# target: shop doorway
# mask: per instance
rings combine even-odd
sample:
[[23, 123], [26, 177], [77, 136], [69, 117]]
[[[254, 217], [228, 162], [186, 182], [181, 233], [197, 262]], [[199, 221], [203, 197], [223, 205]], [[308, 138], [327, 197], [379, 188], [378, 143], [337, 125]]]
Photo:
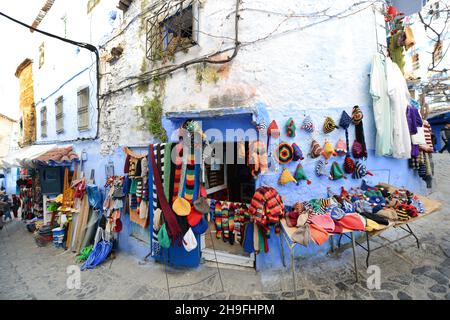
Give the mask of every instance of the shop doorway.
[[[249, 148], [249, 142], [245, 141], [239, 146], [237, 142], [221, 142], [219, 147], [222, 147], [223, 152], [219, 158], [216, 154], [216, 159], [220, 159], [219, 163], [204, 164], [206, 193], [209, 199], [228, 205], [249, 205], [255, 190], [255, 180], [251, 174], [250, 168], [246, 165], [245, 161]], [[206, 261], [217, 261], [224, 264], [235, 265], [255, 268], [255, 254], [246, 253], [240, 241], [236, 241], [232, 244], [223, 237], [217, 237], [217, 229], [213, 219], [210, 219], [208, 232], [202, 235], [201, 243], [202, 245], [202, 255]], [[245, 156], [242, 155], [242, 146], [245, 146]], [[238, 149], [241, 150], [239, 154]]]

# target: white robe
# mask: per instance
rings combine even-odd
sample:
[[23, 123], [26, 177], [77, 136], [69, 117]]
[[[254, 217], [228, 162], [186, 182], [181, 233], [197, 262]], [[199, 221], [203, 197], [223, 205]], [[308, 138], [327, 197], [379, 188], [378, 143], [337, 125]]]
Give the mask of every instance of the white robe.
[[410, 96], [405, 78], [399, 68], [390, 58], [386, 58], [386, 67], [387, 85], [392, 115], [393, 141], [393, 158], [409, 159], [411, 156], [411, 141], [406, 112], [410, 100]]

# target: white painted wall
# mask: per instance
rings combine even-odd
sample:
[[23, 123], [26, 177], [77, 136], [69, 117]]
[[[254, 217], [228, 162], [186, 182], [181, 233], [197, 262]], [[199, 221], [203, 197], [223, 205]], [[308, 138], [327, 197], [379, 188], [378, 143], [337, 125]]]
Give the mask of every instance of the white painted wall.
[[[320, 110], [350, 108], [357, 103], [365, 107], [371, 104], [368, 93], [368, 76], [372, 54], [376, 51], [375, 16], [370, 0], [349, 10], [346, 14], [360, 12], [341, 19], [330, 19], [325, 16], [318, 16], [313, 14], [328, 8], [327, 14], [332, 15], [343, 11], [359, 1], [350, 0], [340, 1], [283, 1], [283, 5], [267, 0], [245, 2], [240, 5], [239, 38], [242, 46], [233, 62], [228, 65], [210, 66], [219, 71], [219, 79], [216, 83], [205, 81], [199, 84], [196, 80], [196, 67], [192, 66], [178, 71], [166, 79], [164, 102], [164, 111], [206, 110], [220, 107], [251, 106], [258, 102], [266, 103], [270, 115], [287, 115], [305, 110]], [[175, 55], [176, 64], [234, 46], [234, 15], [236, 2], [232, 0], [222, 1], [204, 1], [200, 8], [198, 45], [189, 49], [188, 53], [180, 52]], [[105, 104], [104, 125], [101, 138], [109, 147], [103, 145], [103, 152], [110, 152], [112, 146], [146, 142], [151, 138], [145, 131], [135, 131], [143, 123], [136, 119], [134, 107], [142, 101], [142, 96], [134, 90], [126, 90], [120, 94], [112, 95]], [[137, 75], [144, 55], [145, 37], [137, 37], [139, 25], [138, 20], [120, 37], [110, 43], [108, 49], [120, 43], [124, 44], [124, 55], [113, 65], [106, 64], [104, 82], [111, 91], [133, 81], [118, 83], [123, 77]], [[124, 16], [125, 24], [133, 18], [139, 11], [141, 1], [134, 1], [133, 6]], [[308, 17], [286, 19], [285, 15], [275, 13], [304, 15]], [[369, 131], [373, 130], [370, 112], [367, 112]], [[276, 35], [255, 43], [250, 43], [271, 34]], [[368, 146], [373, 147], [373, 141], [368, 138]], [[225, 58], [233, 52], [229, 51], [221, 56]], [[132, 135], [122, 134], [130, 131], [136, 133]], [[382, 17], [378, 13], [378, 18], [382, 23]], [[385, 38], [380, 35], [380, 42]]]
[[[52, 141], [62, 141], [94, 137], [97, 129], [96, 71], [96, 64], [95, 55], [87, 50], [40, 34], [35, 32], [33, 58], [34, 86], [37, 117], [37, 143]], [[97, 46], [100, 41], [108, 36], [119, 23], [121, 16], [117, 9], [108, 1], [102, 1], [93, 9], [91, 13], [87, 15], [87, 0], [81, 1], [56, 1], [38, 28], [75, 41], [90, 43]], [[89, 111], [90, 125], [88, 131], [79, 131], [77, 119], [77, 91], [89, 86], [90, 98], [90, 107]], [[59, 96], [63, 96], [64, 114], [64, 133], [56, 134], [55, 103]], [[47, 137], [41, 137], [41, 110], [43, 106], [47, 106]], [[39, 68], [39, 46], [44, 42], [45, 52], [43, 67]], [[116, 20], [109, 19], [111, 11], [116, 11]], [[67, 22], [65, 27], [62, 17], [66, 16]]]

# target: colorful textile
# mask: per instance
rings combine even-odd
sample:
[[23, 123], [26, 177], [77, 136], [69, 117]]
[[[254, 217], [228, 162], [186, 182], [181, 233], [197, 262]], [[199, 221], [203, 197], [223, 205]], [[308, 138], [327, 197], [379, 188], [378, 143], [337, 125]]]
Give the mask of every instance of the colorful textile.
[[163, 213], [166, 226], [167, 232], [172, 241], [175, 242], [181, 235], [181, 229], [176, 218], [176, 216], [168, 202], [165, 196], [161, 179], [160, 172], [158, 168], [155, 160], [154, 149], [153, 145], [150, 145], [151, 167], [152, 165], [153, 176], [155, 183], [157, 195]]
[[282, 142], [277, 148], [276, 153], [277, 157], [277, 161], [281, 164], [287, 164], [292, 161], [292, 160], [294, 156], [294, 152], [293, 148], [290, 144], [286, 142]]
[[195, 177], [195, 158], [194, 149], [192, 145], [190, 149], [190, 155], [189, 153], [187, 161], [188, 159], [186, 170], [186, 180], [184, 198], [189, 201], [191, 202], [192, 201], [194, 197]]
[[293, 119], [294, 118], [289, 118], [287, 122], [286, 123], [286, 133], [288, 137], [295, 137], [295, 132], [296, 128], [295, 123]]
[[297, 186], [303, 180], [305, 180], [309, 186], [311, 184], [311, 180], [309, 180], [305, 173], [303, 169], [303, 167], [301, 163], [300, 162], [297, 166], [295, 173], [294, 178], [297, 182]]
[[334, 129], [338, 128], [338, 127], [335, 123], [332, 117], [327, 117], [324, 122], [323, 128], [323, 132], [326, 134], [328, 134], [335, 130]]
[[250, 206], [248, 210], [249, 214], [253, 216], [255, 223], [267, 231], [269, 224], [277, 224], [284, 215], [285, 208], [281, 197], [278, 193], [274, 188], [264, 186], [257, 189], [253, 197], [252, 198]]
[[322, 153], [322, 148], [316, 140], [313, 140], [311, 143], [310, 151], [309, 155], [310, 153], [311, 158], [315, 158], [319, 157]]
[[301, 129], [305, 130], [306, 132], [311, 133], [314, 131], [314, 125], [310, 116], [306, 116], [302, 124]]
[[368, 155], [365, 141], [363, 124], [362, 120], [363, 118], [363, 114], [360, 108], [357, 105], [353, 107], [352, 114], [352, 120], [355, 126], [355, 138], [357, 142], [361, 145], [362, 151], [362, 157], [366, 159]]
[[175, 163], [174, 177], [173, 190], [173, 194], [172, 201], [174, 201], [178, 196], [178, 194], [180, 186], [181, 173], [182, 169], [183, 151], [183, 146], [181, 143], [177, 143], [175, 147], [175, 152], [176, 156]]

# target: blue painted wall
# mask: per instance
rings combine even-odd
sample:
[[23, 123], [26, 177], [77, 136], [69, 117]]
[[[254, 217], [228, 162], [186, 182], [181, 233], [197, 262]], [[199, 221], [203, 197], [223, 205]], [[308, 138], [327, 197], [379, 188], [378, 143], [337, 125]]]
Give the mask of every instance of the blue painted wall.
[[[302, 111], [287, 115], [267, 112], [263, 104], [258, 104], [254, 108], [244, 109], [239, 114], [209, 117], [204, 114], [187, 114], [185, 119], [182, 115], [178, 118], [163, 119], [163, 124], [170, 137], [175, 130], [188, 118], [195, 118], [202, 121], [203, 129], [215, 128], [223, 132], [228, 128], [248, 129], [254, 127], [253, 121], [265, 119], [268, 124], [271, 120], [269, 113], [275, 119], [282, 130], [281, 139], [291, 143], [296, 142], [302, 149], [306, 159], [302, 161], [306, 173], [312, 181], [311, 185], [302, 184], [298, 186], [294, 184], [283, 186], [278, 185], [278, 180], [281, 170], [268, 173], [259, 177], [256, 185], [266, 184], [276, 187], [287, 205], [292, 205], [296, 202], [319, 197], [326, 197], [326, 190], [329, 185], [334, 192], [338, 192], [342, 184], [347, 188], [359, 185], [362, 180], [344, 179], [332, 181], [325, 177], [316, 177], [314, 173], [314, 166], [317, 159], [309, 159], [307, 155], [312, 137], [299, 129], [305, 114], [309, 114], [315, 122], [317, 131], [314, 136], [321, 144], [328, 138], [334, 145], [338, 138], [345, 138], [344, 131], [339, 129], [328, 135], [321, 133], [321, 128], [324, 118], [323, 111], [315, 110], [307, 113]], [[387, 182], [397, 186], [403, 186], [417, 192], [424, 192], [425, 186], [421, 179], [408, 167], [408, 160], [400, 160], [384, 157], [376, 157], [373, 150], [369, 148], [369, 156], [367, 162], [367, 166], [374, 176], [366, 179], [371, 185], [380, 182]], [[91, 169], [95, 169], [95, 181], [102, 189], [106, 179], [105, 166], [110, 162], [114, 162], [115, 175], [122, 175], [125, 156], [122, 148], [117, 148], [112, 155], [99, 155], [100, 146], [98, 141], [80, 141], [72, 144], [76, 152], [86, 151], [88, 159], [83, 165], [84, 172], [88, 178]], [[119, 236], [119, 249], [141, 258], [149, 253], [149, 245], [130, 236], [131, 230], [129, 216], [123, 215], [123, 229]], [[258, 254], [256, 260], [256, 268], [259, 270], [282, 267], [280, 244], [280, 238], [273, 231], [269, 240], [269, 252]], [[313, 244], [307, 247], [298, 246], [294, 254], [303, 256], [320, 255], [326, 254], [330, 248], [330, 243], [320, 246]], [[364, 122], [367, 145], [373, 145], [374, 128], [368, 108], [363, 108], [365, 115]], [[283, 126], [289, 115], [297, 121], [297, 135], [294, 139], [286, 137]], [[331, 116], [338, 122], [342, 108], [327, 110], [327, 114]], [[293, 174], [297, 163], [292, 163], [286, 166]], [[132, 149], [140, 153], [147, 153], [147, 147]], [[330, 159], [329, 163], [335, 160], [342, 164], [343, 156]], [[286, 263], [289, 263], [289, 252], [285, 246]], [[350, 130], [350, 141], [353, 141], [353, 126]], [[352, 108], [346, 106], [345, 110], [350, 113]], [[176, 137], [171, 137], [171, 141], [176, 141]]]
[[[264, 120], [268, 125], [274, 118], [282, 131], [280, 140], [273, 143], [274, 147], [280, 141], [295, 142], [303, 151], [305, 158], [302, 162], [305, 172], [312, 181], [311, 186], [303, 182], [298, 186], [292, 183], [284, 186], [279, 186], [278, 181], [282, 168], [286, 167], [294, 174], [298, 162], [283, 166], [272, 165], [274, 171], [260, 176], [257, 180], [257, 185], [267, 185], [275, 187], [283, 198], [286, 205], [292, 206], [295, 202], [327, 196], [327, 187], [331, 187], [332, 191], [339, 193], [341, 185], [348, 189], [360, 185], [362, 180], [355, 180], [350, 177], [333, 182], [324, 176], [318, 178], [314, 172], [315, 164], [318, 159], [312, 159], [307, 156], [313, 137], [322, 145], [328, 139], [334, 146], [339, 138], [345, 139], [345, 131], [339, 128], [327, 135], [323, 133], [322, 128], [326, 116], [331, 116], [337, 124], [344, 109], [351, 115], [353, 105], [337, 108], [329, 108], [325, 110], [303, 110], [298, 107], [292, 107], [289, 112], [276, 112], [272, 109], [268, 109], [263, 103], [258, 103], [253, 108], [243, 109], [239, 113], [229, 116], [219, 116], [212, 113], [208, 119], [208, 114], [191, 112], [173, 119], [165, 119], [163, 123], [169, 135], [181, 125], [182, 121], [191, 118], [202, 121], [203, 129], [216, 128], [224, 133], [226, 128], [241, 128], [245, 130], [254, 127], [253, 121], [260, 122]], [[365, 177], [369, 184], [376, 184], [380, 182], [386, 182], [399, 187], [406, 187], [414, 192], [425, 193], [425, 185], [413, 170], [409, 169], [407, 160], [375, 156], [373, 148], [375, 144], [375, 128], [372, 108], [363, 105], [365, 137], [369, 155], [366, 164], [368, 168], [374, 175]], [[269, 252], [258, 254], [256, 258], [256, 266], [257, 270], [282, 267], [280, 239], [273, 231], [269, 240]], [[326, 254], [330, 248], [329, 242], [319, 247], [312, 243], [307, 248], [297, 245], [295, 255], [306, 256]], [[305, 115], [309, 115], [315, 124], [317, 130], [311, 135], [300, 129], [301, 124]], [[284, 130], [285, 123], [289, 117], [293, 117], [297, 124], [296, 137], [288, 138]], [[328, 170], [333, 161], [337, 161], [341, 166], [345, 157], [332, 157], [329, 161]], [[351, 145], [354, 139], [354, 129], [352, 125], [349, 129], [349, 140]], [[289, 252], [285, 246], [286, 260], [289, 264]], [[343, 244], [348, 240], [343, 239]]]

